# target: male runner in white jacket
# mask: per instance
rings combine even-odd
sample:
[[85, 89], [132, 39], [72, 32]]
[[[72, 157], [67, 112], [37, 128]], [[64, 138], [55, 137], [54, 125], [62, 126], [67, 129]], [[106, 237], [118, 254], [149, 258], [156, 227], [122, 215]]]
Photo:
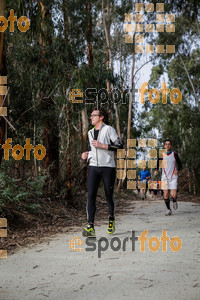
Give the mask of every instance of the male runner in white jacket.
[[82, 159], [88, 159], [89, 163], [88, 182], [88, 189], [87, 212], [88, 226], [82, 230], [82, 234], [87, 237], [91, 236], [95, 236], [94, 221], [96, 209], [96, 197], [99, 185], [101, 178], [103, 179], [106, 199], [107, 199], [109, 215], [109, 223], [107, 229], [107, 233], [112, 234], [115, 230], [114, 204], [113, 197], [114, 185], [116, 174], [115, 162], [114, 157], [114, 152], [123, 147], [116, 132], [114, 128], [104, 123], [107, 122], [108, 115], [107, 111], [103, 108], [99, 107], [98, 109], [94, 109], [91, 115], [91, 121], [94, 128], [89, 131], [88, 135], [90, 146], [90, 151], [82, 153]]

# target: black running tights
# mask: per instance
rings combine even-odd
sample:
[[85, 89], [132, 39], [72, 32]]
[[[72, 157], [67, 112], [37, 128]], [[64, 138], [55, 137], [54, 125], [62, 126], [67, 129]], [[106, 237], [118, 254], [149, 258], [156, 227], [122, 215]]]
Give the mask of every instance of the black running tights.
[[105, 195], [107, 200], [108, 205], [108, 209], [110, 217], [114, 217], [114, 204], [113, 197], [114, 185], [116, 174], [116, 169], [112, 167], [101, 167], [91, 166], [89, 167], [88, 178], [88, 193], [87, 208], [87, 213], [88, 223], [94, 223], [94, 219], [96, 210], [96, 198], [99, 185], [101, 178], [103, 179]]

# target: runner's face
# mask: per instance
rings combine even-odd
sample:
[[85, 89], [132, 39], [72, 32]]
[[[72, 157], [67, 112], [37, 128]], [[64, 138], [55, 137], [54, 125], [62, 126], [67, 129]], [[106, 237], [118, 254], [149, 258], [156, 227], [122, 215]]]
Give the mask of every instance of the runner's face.
[[164, 147], [166, 150], [167, 151], [169, 151], [171, 149], [171, 145], [170, 141], [166, 141]]
[[101, 123], [102, 117], [103, 119], [103, 116], [99, 116], [99, 110], [94, 110], [91, 115], [91, 117], [90, 115], [92, 125], [97, 125], [100, 121]]
[[143, 171], [146, 171], [146, 167], [145, 168], [144, 166]]

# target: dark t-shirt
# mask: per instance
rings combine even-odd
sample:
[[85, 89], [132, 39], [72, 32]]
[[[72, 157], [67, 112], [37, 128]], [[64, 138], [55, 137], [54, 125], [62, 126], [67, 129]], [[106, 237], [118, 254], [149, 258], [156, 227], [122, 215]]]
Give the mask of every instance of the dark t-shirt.
[[99, 132], [99, 130], [94, 129], [94, 140], [97, 140]]

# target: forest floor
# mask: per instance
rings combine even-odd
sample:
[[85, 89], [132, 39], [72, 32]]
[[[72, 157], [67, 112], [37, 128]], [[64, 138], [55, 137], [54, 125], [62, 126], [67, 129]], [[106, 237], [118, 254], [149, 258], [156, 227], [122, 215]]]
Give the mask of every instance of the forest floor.
[[[7, 228], [7, 238], [0, 238], [1, 249], [7, 249], [8, 255], [13, 253], [23, 247], [35, 243], [42, 243], [46, 238], [50, 237], [54, 234], [68, 232], [75, 226], [83, 227], [87, 224], [86, 207], [86, 202], [87, 196], [85, 192], [77, 192], [76, 196], [71, 204], [59, 199], [43, 198], [33, 199], [21, 207], [20, 208], [12, 204], [5, 207], [2, 214], [0, 214], [0, 218], [7, 218], [8, 227]], [[128, 212], [128, 208], [132, 199], [137, 200], [136, 194], [131, 192], [122, 192], [119, 193], [115, 192], [116, 208], [116, 214], [125, 214]], [[105, 198], [103, 189], [101, 187], [98, 191], [96, 203], [97, 207], [95, 223], [98, 224], [103, 220], [108, 220], [107, 203]], [[31, 202], [35, 204], [37, 208], [27, 211], [27, 208]]]

